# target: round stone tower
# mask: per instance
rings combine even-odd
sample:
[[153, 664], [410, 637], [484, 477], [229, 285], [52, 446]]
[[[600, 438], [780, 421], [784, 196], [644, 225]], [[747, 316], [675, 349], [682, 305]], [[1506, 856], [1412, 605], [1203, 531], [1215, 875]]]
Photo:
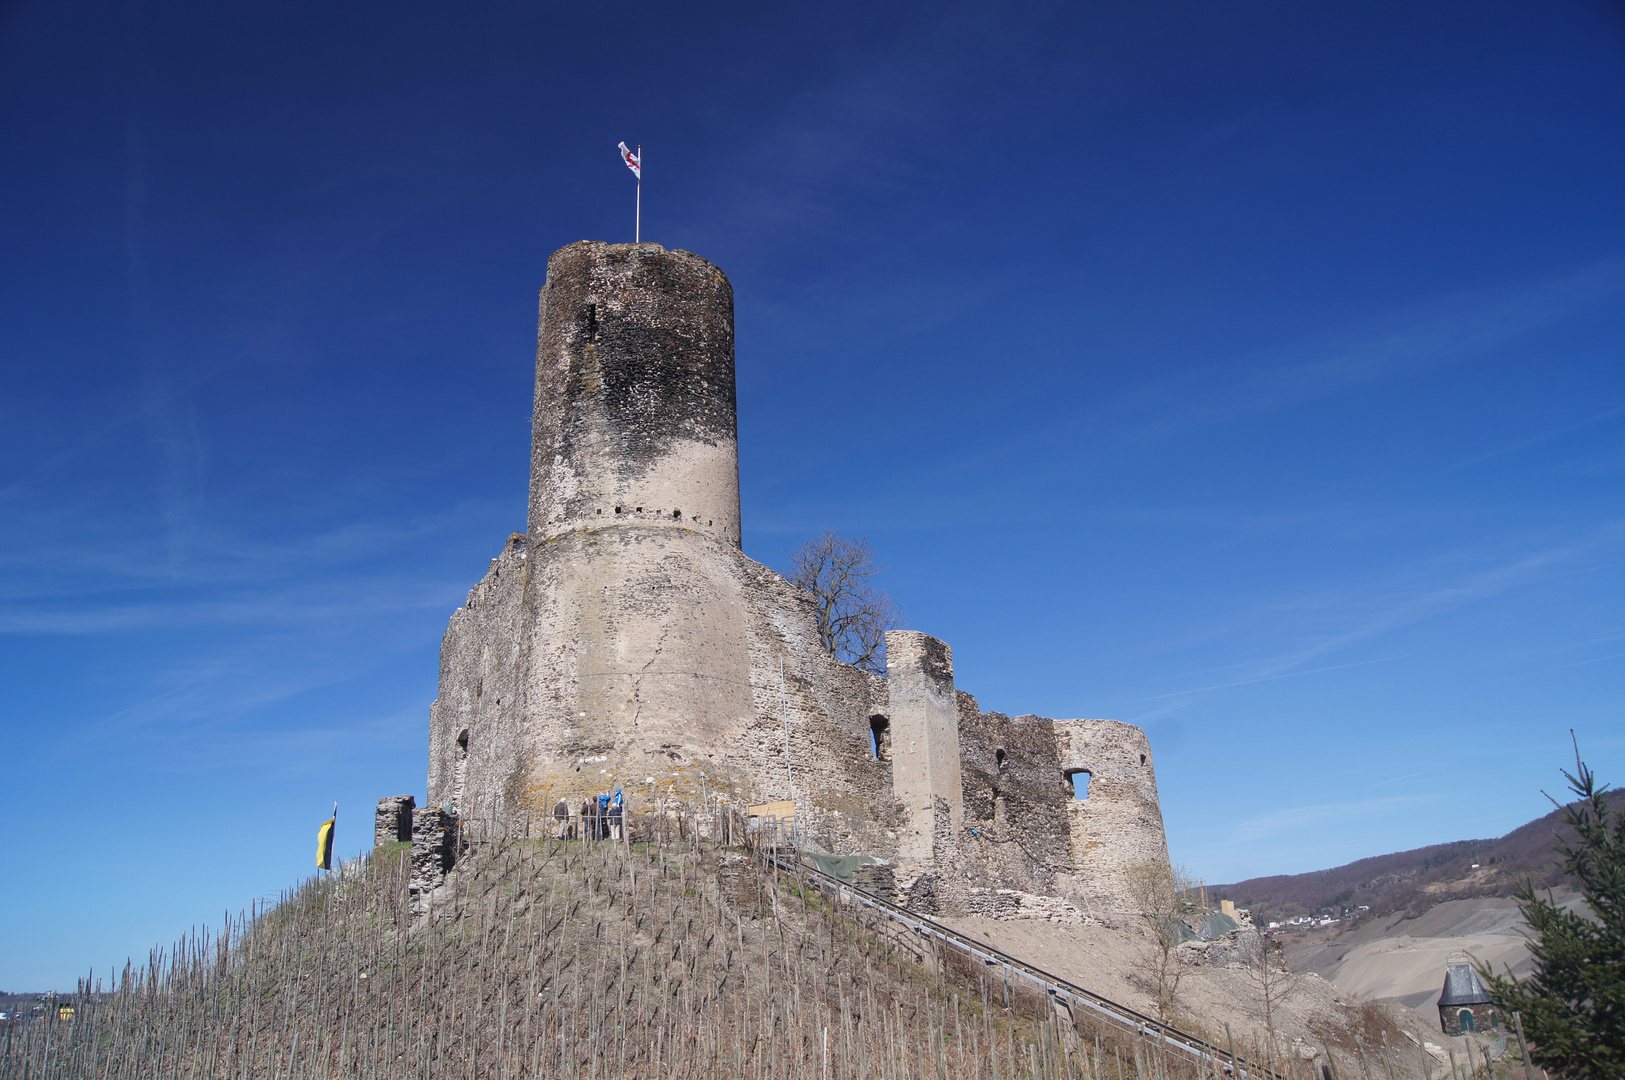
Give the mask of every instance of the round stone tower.
[[617, 245], [582, 241], [561, 249], [551, 256], [540, 311], [528, 534], [534, 544], [566, 532], [625, 522], [655, 523], [710, 534], [738, 548], [741, 540], [734, 368], [732, 288], [724, 273], [702, 257], [650, 243]]
[[[1067, 803], [1073, 862], [1079, 876], [1078, 884], [1095, 904], [1102, 901], [1121, 910], [1133, 910], [1134, 878], [1141, 867], [1170, 864], [1150, 744], [1143, 730], [1132, 724], [1106, 719], [1054, 720], [1061, 769], [1074, 791], [1086, 794]], [[1089, 774], [1080, 783], [1077, 773]]]
[[514, 738], [496, 737], [497, 745], [523, 748], [506, 768], [526, 774], [530, 791], [551, 799], [661, 777], [667, 784], [692, 769], [695, 790], [717, 781], [722, 759], [754, 714], [742, 570], [731, 286], [722, 271], [700, 256], [655, 245], [579, 242], [552, 254], [540, 306], [523, 630], [523, 683]]

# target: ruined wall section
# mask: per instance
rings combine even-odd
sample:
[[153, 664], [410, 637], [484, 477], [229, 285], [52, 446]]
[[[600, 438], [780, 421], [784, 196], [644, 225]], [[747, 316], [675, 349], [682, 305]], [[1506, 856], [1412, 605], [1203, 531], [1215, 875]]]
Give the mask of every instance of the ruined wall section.
[[965, 834], [961, 841], [967, 877], [975, 887], [1015, 889], [1053, 895], [1073, 867], [1067, 806], [1072, 793], [1061, 774], [1054, 721], [1034, 715], [1012, 717], [996, 712], [982, 712], [975, 698], [961, 691], [958, 696]]
[[[963, 823], [959, 705], [954, 684], [951, 648], [938, 639], [916, 631], [896, 630], [886, 632], [887, 671], [894, 796], [901, 802], [905, 822], [899, 838], [898, 855], [901, 860], [918, 865], [942, 861]], [[939, 842], [939, 833], [948, 840], [947, 846]]]
[[1169, 859], [1150, 745], [1144, 731], [1134, 725], [1112, 720], [1071, 719], [1054, 721], [1060, 765], [1063, 771], [1083, 770], [1090, 773], [1087, 799], [1067, 802], [1076, 885], [1085, 891], [1091, 903], [1129, 912], [1134, 906], [1128, 875], [1137, 865], [1167, 865]]
[[[750, 781], [751, 801], [762, 802], [791, 798], [791, 778], [798, 803], [798, 826], [818, 847], [839, 854], [894, 855], [902, 820], [892, 788], [892, 763], [874, 758], [870, 742], [870, 718], [889, 714], [886, 679], [832, 658], [818, 641], [813, 598], [784, 577], [740, 553], [736, 560], [747, 607], [754, 717], [734, 747], [738, 768]], [[789, 727], [789, 767], [786, 771], [785, 718]]]
[[428, 807], [452, 806], [468, 815], [485, 812], [524, 789], [530, 753], [523, 721], [525, 650], [525, 595], [531, 561], [529, 538], [515, 533], [450, 620], [441, 646], [439, 693], [430, 710]]

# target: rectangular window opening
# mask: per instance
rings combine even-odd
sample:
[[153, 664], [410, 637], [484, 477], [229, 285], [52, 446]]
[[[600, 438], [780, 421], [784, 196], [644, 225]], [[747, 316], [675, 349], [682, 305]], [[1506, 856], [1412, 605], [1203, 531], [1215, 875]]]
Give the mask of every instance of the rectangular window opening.
[[1087, 769], [1066, 770], [1065, 775], [1073, 791], [1073, 798], [1078, 801], [1087, 801], [1091, 774]]
[[888, 761], [891, 757], [891, 743], [889, 729], [889, 718], [882, 715], [871, 716], [869, 723], [870, 729], [871, 752], [874, 759], [878, 761]]

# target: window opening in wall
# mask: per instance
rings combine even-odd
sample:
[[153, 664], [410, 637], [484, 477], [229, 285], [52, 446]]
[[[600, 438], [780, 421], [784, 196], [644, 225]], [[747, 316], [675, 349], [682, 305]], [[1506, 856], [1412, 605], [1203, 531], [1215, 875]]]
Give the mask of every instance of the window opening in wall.
[[455, 740], [456, 749], [453, 782], [453, 806], [461, 806], [466, 775], [469, 735], [468, 729], [462, 729]]
[[1006, 761], [1006, 752], [1001, 748], [995, 750], [995, 761], [998, 768], [1002, 769]]
[[1072, 790], [1074, 799], [1080, 801], [1087, 800], [1090, 781], [1092, 776], [1089, 770], [1079, 769], [1065, 771], [1064, 776]]
[[882, 715], [875, 715], [870, 718], [871, 753], [876, 761], [887, 761], [891, 759], [891, 744], [889, 726], [889, 718]]
[[1143, 767], [1146, 763], [1146, 755], [1142, 753], [1139, 755], [1140, 759], [1140, 763]]

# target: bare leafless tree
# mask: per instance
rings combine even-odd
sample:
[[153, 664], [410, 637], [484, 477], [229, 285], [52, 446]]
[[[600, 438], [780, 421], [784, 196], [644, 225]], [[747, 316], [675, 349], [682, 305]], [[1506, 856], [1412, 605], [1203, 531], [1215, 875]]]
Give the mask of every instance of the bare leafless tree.
[[1180, 985], [1189, 965], [1190, 957], [1179, 945], [1194, 936], [1185, 921], [1185, 914], [1195, 906], [1191, 894], [1196, 884], [1183, 866], [1159, 862], [1151, 862], [1132, 867], [1124, 875], [1129, 897], [1147, 934], [1146, 944], [1136, 965], [1137, 982], [1154, 998], [1158, 1019], [1166, 1023], [1171, 1021], [1176, 1010]]
[[832, 530], [825, 530], [802, 544], [791, 556], [791, 581], [814, 596], [820, 642], [833, 657], [872, 671], [884, 672], [885, 631], [903, 626], [904, 610], [890, 595], [873, 585], [872, 578], [880, 572], [866, 538], [849, 539]]

